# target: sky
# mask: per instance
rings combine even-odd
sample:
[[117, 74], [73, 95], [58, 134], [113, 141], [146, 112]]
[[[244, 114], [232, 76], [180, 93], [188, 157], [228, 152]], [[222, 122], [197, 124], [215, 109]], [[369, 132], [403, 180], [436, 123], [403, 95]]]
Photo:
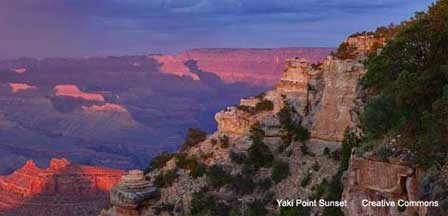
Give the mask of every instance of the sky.
[[21, 57], [75, 57], [121, 55], [135, 55], [155, 53], [174, 54], [190, 48], [265, 48], [288, 47], [335, 47], [351, 33], [367, 30], [373, 30], [379, 26], [399, 22], [413, 16], [414, 12], [425, 10], [435, 0], [0, 0], [0, 60]]

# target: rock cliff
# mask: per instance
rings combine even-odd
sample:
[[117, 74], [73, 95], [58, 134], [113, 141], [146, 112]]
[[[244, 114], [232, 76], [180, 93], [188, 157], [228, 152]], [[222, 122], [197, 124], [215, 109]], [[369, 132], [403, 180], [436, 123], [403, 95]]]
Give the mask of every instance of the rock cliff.
[[33, 161], [27, 161], [25, 165], [10, 175], [0, 177], [0, 215], [29, 215], [31, 211], [33, 215], [85, 215], [98, 213], [100, 209], [106, 207], [108, 203], [108, 192], [113, 185], [117, 184], [124, 171], [101, 167], [96, 167], [76, 165], [65, 159], [51, 159], [49, 167], [45, 169], [37, 167]]
[[[336, 142], [330, 142], [318, 140], [308, 140], [309, 134], [308, 130], [313, 124], [322, 95], [324, 84], [322, 67], [313, 65], [303, 58], [286, 59], [286, 66], [275, 88], [257, 96], [241, 99], [240, 104], [226, 108], [215, 115], [218, 130], [195, 143], [183, 147], [181, 151], [166, 159], [161, 167], [152, 167], [156, 169], [147, 174], [147, 180], [160, 189], [160, 197], [148, 199], [151, 205], [140, 205], [145, 201], [132, 200], [132, 214], [127, 210], [123, 210], [123, 205], [128, 205], [129, 200], [114, 201], [111, 209], [104, 211], [102, 215], [166, 215], [170, 214], [181, 215], [188, 215], [196, 211], [207, 211], [200, 214], [217, 215], [225, 215], [229, 213], [228, 208], [236, 208], [242, 214], [252, 209], [255, 202], [268, 202], [262, 199], [305, 197], [314, 196], [317, 185], [326, 184], [337, 171], [337, 163], [323, 151], [335, 151], [340, 145]], [[203, 197], [210, 197], [211, 205], [219, 205], [227, 209], [219, 213], [209, 210], [197, 209], [196, 202]], [[252, 154], [267, 154], [269, 163], [260, 167], [253, 160], [259, 160]], [[111, 191], [111, 197], [125, 192], [127, 183], [123, 182]], [[272, 203], [265, 203], [267, 211], [278, 214], [279, 208]], [[221, 173], [218, 181], [226, 181], [214, 187], [213, 172]], [[286, 172], [277, 177], [276, 172]], [[317, 209], [312, 211], [318, 213], [322, 209]], [[331, 124], [336, 124], [333, 119]]]
[[174, 56], [164, 55], [154, 55], [150, 56], [162, 64], [161, 69], [164, 73], [174, 74], [181, 76], [187, 76], [196, 80], [200, 78], [195, 74], [190, 72], [184, 64], [187, 60], [196, 60], [200, 69], [214, 73], [227, 82], [247, 82], [256, 85], [266, 85], [270, 86], [277, 81], [283, 66], [285, 60], [300, 56], [314, 63], [322, 60], [334, 49], [324, 48], [280, 48], [278, 49], [195, 49], [189, 50]]
[[426, 207], [401, 207], [397, 206], [363, 207], [361, 204], [363, 200], [376, 201], [394, 201], [398, 203], [399, 199], [403, 202], [422, 201], [423, 194], [420, 188], [424, 174], [421, 169], [412, 168], [412, 166], [403, 164], [380, 161], [376, 159], [360, 157], [352, 155], [344, 184], [344, 191], [341, 198], [348, 201], [348, 207], [343, 209], [346, 216], [366, 215], [377, 216], [419, 215], [426, 215], [427, 211]]

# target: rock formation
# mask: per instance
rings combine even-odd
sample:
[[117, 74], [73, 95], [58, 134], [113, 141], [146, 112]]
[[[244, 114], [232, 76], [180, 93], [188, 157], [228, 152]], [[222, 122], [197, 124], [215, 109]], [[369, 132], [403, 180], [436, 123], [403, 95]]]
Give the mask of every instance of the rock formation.
[[426, 207], [408, 207], [401, 208], [397, 206], [386, 207], [363, 207], [361, 204], [363, 199], [374, 201], [380, 201], [382, 200], [399, 202], [399, 200], [410, 201], [420, 201], [422, 197], [420, 186], [424, 174], [422, 170], [413, 168], [408, 165], [399, 164], [388, 162], [384, 162], [369, 158], [369, 159], [352, 155], [350, 162], [350, 166], [345, 178], [344, 185], [344, 191], [342, 197], [343, 200], [347, 200], [348, 206], [343, 210], [346, 216], [368, 215], [377, 216], [419, 215], [426, 215]]
[[214, 73], [227, 82], [247, 82], [256, 85], [266, 85], [270, 86], [276, 82], [284, 65], [283, 64], [286, 60], [300, 56], [311, 62], [317, 62], [322, 60], [333, 50], [326, 48], [280, 48], [278, 49], [195, 49], [184, 52], [174, 56], [160, 55], [154, 55], [150, 56], [162, 64], [161, 70], [165, 73], [191, 77], [193, 79], [200, 79], [197, 75], [190, 72], [184, 64], [187, 60], [196, 60], [200, 69], [209, 72]]
[[54, 87], [55, 95], [58, 96], [62, 96], [78, 98], [85, 100], [92, 101], [104, 102], [105, 101], [104, 97], [100, 94], [94, 93], [86, 93], [81, 91], [76, 85], [62, 84], [61, 85], [57, 85]]
[[[160, 214], [188, 215], [199, 208], [209, 208], [198, 203], [198, 193], [207, 200], [211, 199], [207, 205], [221, 205], [223, 211], [231, 207], [243, 215], [249, 211], [251, 203], [257, 200], [261, 202], [269, 193], [272, 198], [303, 198], [316, 196], [316, 188], [325, 186], [336, 173], [338, 164], [333, 158], [324, 155], [339, 148], [345, 128], [355, 124], [351, 118], [350, 111], [355, 106], [356, 88], [359, 80], [365, 72], [364, 66], [361, 62], [369, 51], [375, 47], [369, 38], [351, 38], [349, 43], [356, 48], [357, 59], [342, 60], [329, 57], [323, 64], [311, 65], [307, 60], [300, 58], [286, 59], [286, 66], [274, 89], [257, 96], [241, 99], [239, 105], [228, 107], [215, 115], [218, 126], [216, 131], [204, 140], [184, 148], [159, 168], [147, 174], [147, 179], [160, 186], [160, 198], [156, 200], [151, 198], [132, 205], [132, 213], [126, 213], [122, 215], [143, 215]], [[256, 151], [271, 152], [273, 161], [287, 163], [289, 175], [268, 185], [270, 189], [241, 192], [260, 181], [273, 178], [274, 168], [265, 167], [250, 171], [251, 161], [246, 158], [253, 154], [263, 154], [259, 152], [253, 152], [256, 137], [262, 138], [257, 142], [261, 142], [268, 148], [262, 147]], [[402, 176], [409, 176], [413, 174], [405, 167], [392, 166], [391, 168], [383, 168], [392, 176], [381, 184], [365, 184], [370, 189], [379, 188], [394, 192], [401, 189], [400, 181]], [[208, 174], [197, 174], [200, 164], [206, 166], [202, 172], [217, 166], [231, 177], [220, 176], [227, 181], [238, 181], [216, 188], [211, 185]], [[111, 191], [111, 197], [121, 197], [120, 201], [115, 200], [115, 206], [105, 212], [116, 212], [124, 207], [123, 197], [116, 194], [122, 194], [126, 187], [119, 186]], [[371, 176], [387, 165], [374, 163], [375, 170], [363, 169], [361, 174]], [[269, 213], [278, 214], [280, 210], [270, 202], [261, 204]], [[311, 129], [312, 140], [300, 141], [296, 134], [306, 135], [306, 129]], [[288, 131], [284, 118], [302, 131]], [[310, 211], [314, 214], [320, 214], [322, 209], [314, 208]], [[216, 207], [211, 207], [206, 214], [213, 215]], [[361, 176], [357, 181], [370, 181]], [[239, 160], [246, 160], [246, 162], [236, 162]], [[352, 165], [354, 170], [358, 165]], [[147, 207], [145, 202], [151, 202]], [[285, 112], [289, 113], [285, 118]], [[281, 111], [283, 116], [279, 117]]]
[[144, 211], [148, 210], [147, 207], [154, 203], [152, 201], [157, 199], [160, 195], [159, 190], [151, 185], [148, 181], [146, 181], [142, 171], [136, 170], [132, 170], [126, 175], [122, 177], [120, 183], [112, 188], [110, 191], [110, 196], [112, 208], [107, 211], [104, 211], [99, 215], [104, 216], [137, 216], [143, 214]]
[[283, 92], [295, 92], [302, 93], [306, 95], [308, 91], [308, 84], [310, 77], [308, 73], [309, 67], [310, 67], [309, 63], [306, 59], [300, 58], [291, 59], [286, 62], [287, 66], [281, 76], [280, 80], [277, 84], [276, 89]]
[[45, 169], [37, 167], [33, 161], [27, 161], [23, 167], [10, 175], [0, 177], [0, 215], [18, 215], [27, 214], [32, 211], [34, 215], [75, 215], [88, 212], [94, 213], [105, 207], [108, 202], [108, 197], [107, 193], [111, 187], [117, 184], [124, 171], [107, 168], [76, 165], [65, 159], [51, 159], [49, 167]]
[[359, 36], [348, 38], [347, 43], [351, 46], [355, 47], [356, 59], [352, 59], [342, 60], [329, 57], [323, 63], [323, 73], [325, 86], [323, 92], [322, 99], [320, 102], [320, 108], [318, 109], [316, 119], [311, 131], [311, 135], [313, 138], [331, 141], [342, 141], [345, 128], [354, 126], [354, 121], [349, 113], [353, 108], [355, 104], [354, 102], [359, 81], [366, 72], [366, 69], [363, 63], [368, 53], [380, 47], [384, 46], [384, 38], [380, 38], [372, 36]]

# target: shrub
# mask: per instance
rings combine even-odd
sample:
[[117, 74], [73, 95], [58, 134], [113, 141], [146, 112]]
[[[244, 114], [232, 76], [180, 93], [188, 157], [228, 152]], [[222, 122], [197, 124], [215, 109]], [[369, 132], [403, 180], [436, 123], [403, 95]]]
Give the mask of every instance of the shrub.
[[229, 147], [230, 145], [229, 139], [228, 136], [224, 135], [219, 138], [220, 139], [221, 147], [222, 148], [224, 149]]
[[392, 150], [388, 147], [387, 146], [383, 146], [381, 147], [377, 150], [375, 152], [376, 156], [382, 161], [388, 161], [388, 158], [393, 155], [393, 154]]
[[262, 179], [257, 182], [257, 186], [260, 190], [265, 191], [270, 189], [272, 185], [272, 180], [269, 178], [264, 178]]
[[215, 205], [216, 207], [216, 202], [215, 197], [214, 197], [207, 193], [203, 191], [199, 192], [197, 192], [192, 194], [191, 209], [191, 215], [211, 215], [211, 208], [212, 210]]
[[168, 161], [172, 159], [174, 155], [173, 153], [163, 152], [157, 156], [152, 159], [150, 163], [150, 164], [151, 169], [159, 169], [165, 166]]
[[192, 147], [201, 142], [207, 139], [207, 133], [199, 129], [195, 128], [189, 128], [187, 134], [187, 136], [182, 147], [181, 148], [182, 151]]
[[308, 155], [314, 157], [315, 155], [313, 152], [309, 151], [309, 149], [307, 145], [306, 144], [302, 144], [300, 147], [300, 149], [303, 155]]
[[230, 158], [232, 161], [233, 162], [239, 164], [243, 164], [248, 162], [248, 159], [246, 155], [247, 154], [235, 152], [234, 151], [230, 151]]
[[214, 138], [211, 139], [211, 143], [213, 146], [217, 145], [218, 141]]
[[311, 167], [312, 170], [316, 172], [320, 170], [320, 165], [316, 160]]
[[259, 124], [256, 124], [251, 128], [250, 133], [250, 137], [252, 140], [252, 144], [249, 148], [248, 151], [249, 157], [249, 161], [256, 167], [270, 167], [273, 160], [273, 156], [268, 146], [265, 145], [263, 141], [264, 135], [264, 131], [260, 128]]
[[307, 172], [305, 175], [301, 180], [301, 185], [302, 187], [306, 187], [310, 183], [312, 179], [312, 175], [311, 172]]
[[239, 110], [252, 114], [254, 114], [255, 110], [255, 108], [250, 106], [242, 105], [238, 105], [235, 107]]
[[277, 183], [288, 177], [290, 173], [289, 169], [289, 165], [287, 162], [279, 161], [274, 161], [273, 164], [271, 173], [271, 177], [273, 181]]
[[262, 216], [267, 215], [268, 211], [266, 210], [265, 206], [262, 201], [258, 200], [256, 200], [248, 204], [248, 208], [247, 211], [245, 215], [250, 216]]
[[256, 185], [255, 184], [252, 179], [252, 176], [247, 176], [237, 175], [231, 177], [232, 187], [237, 193], [243, 195], [247, 194], [251, 194], [254, 190]]
[[205, 165], [201, 163], [195, 158], [188, 158], [186, 154], [184, 153], [180, 153], [175, 155], [176, 165], [180, 168], [184, 169], [189, 170], [190, 174], [191, 177], [195, 178], [203, 176], [206, 172], [206, 165]]
[[280, 216], [309, 216], [310, 214], [310, 207], [304, 207], [300, 205], [301, 206], [293, 207], [282, 207], [280, 210]]
[[337, 53], [332, 53], [332, 56], [336, 58], [344, 60], [349, 59], [354, 59], [356, 56], [356, 52], [355, 54], [356, 48], [352, 46], [351, 46], [346, 42], [342, 42], [344, 43], [341, 43], [336, 52]]
[[264, 99], [262, 100], [256, 104], [255, 109], [256, 112], [268, 111], [272, 111], [274, 107], [274, 106], [273, 102], [269, 100]]
[[330, 149], [327, 147], [325, 147], [323, 151], [323, 155], [330, 156]]
[[207, 180], [211, 187], [212, 186], [214, 188], [218, 188], [223, 186], [232, 182], [232, 176], [224, 170], [221, 166], [217, 165], [213, 165], [207, 169]]
[[327, 190], [329, 186], [329, 184], [326, 178], [324, 178], [321, 183], [316, 185], [312, 187], [312, 196], [311, 194], [312, 199], [320, 199], [324, 194]]
[[278, 117], [283, 130], [285, 133], [282, 137], [282, 141], [285, 143], [289, 143], [293, 140], [304, 142], [310, 138], [310, 134], [308, 130], [302, 126], [300, 122], [295, 122], [293, 119], [293, 115], [297, 114], [294, 108], [286, 101], [284, 101], [284, 106], [277, 114]]
[[160, 174], [156, 176], [154, 181], [154, 185], [158, 187], [163, 188], [171, 186], [178, 176], [175, 170], [167, 170], [169, 171], [164, 171], [160, 173]]

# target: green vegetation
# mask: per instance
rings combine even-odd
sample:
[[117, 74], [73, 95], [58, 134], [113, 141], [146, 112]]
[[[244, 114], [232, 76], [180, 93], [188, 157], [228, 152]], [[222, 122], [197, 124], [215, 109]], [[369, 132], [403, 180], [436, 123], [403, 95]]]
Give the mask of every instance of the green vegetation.
[[306, 171], [308, 172], [302, 177], [301, 182], [302, 183], [300, 183], [302, 187], [304, 187], [308, 186], [312, 179], [312, 173], [310, 171]]
[[297, 113], [293, 107], [286, 101], [284, 101], [284, 107], [279, 111], [277, 115], [278, 115], [280, 122], [285, 133], [282, 138], [283, 142], [288, 143], [289, 143], [294, 140], [297, 141], [305, 142], [306, 141], [310, 138], [310, 134], [308, 130], [301, 125], [301, 122], [294, 121], [293, 116], [298, 114]]
[[191, 215], [196, 216], [206, 216], [211, 215], [222, 216], [226, 216], [230, 214], [230, 207], [225, 204], [225, 203], [218, 201], [217, 200], [213, 195], [211, 195], [204, 191], [199, 191], [201, 192], [193, 193], [192, 197], [191, 206]]
[[174, 154], [173, 153], [163, 152], [157, 156], [152, 159], [150, 163], [150, 170], [159, 169], [165, 166], [168, 161], [172, 158], [173, 158]]
[[194, 178], [200, 177], [204, 175], [206, 172], [207, 166], [201, 163], [194, 157], [189, 157], [184, 153], [179, 153], [174, 156], [176, 163], [177, 167], [188, 170], [190, 171], [190, 175]]
[[272, 166], [271, 177], [273, 181], [277, 183], [288, 177], [290, 173], [289, 169], [289, 165], [287, 162], [279, 161], [274, 161]]
[[199, 129], [195, 128], [189, 128], [187, 134], [185, 141], [181, 148], [181, 151], [183, 151], [190, 148], [203, 141], [207, 138], [207, 133]]
[[212, 165], [214, 166], [209, 167], [207, 171], [207, 180], [210, 186], [214, 188], [219, 188], [227, 184], [230, 184], [232, 181], [232, 176], [221, 167], [222, 166], [216, 165]]
[[[352, 150], [355, 147], [359, 146], [362, 140], [347, 128], [344, 134], [344, 138], [342, 142], [342, 149], [339, 156], [341, 160], [340, 166], [337, 173], [333, 176], [331, 181], [328, 187], [328, 192], [324, 199], [327, 200], [341, 200], [341, 196], [343, 191], [343, 185], [341, 179], [343, 174], [348, 168]], [[323, 216], [344, 216], [340, 207], [326, 207], [323, 212]]]
[[270, 189], [272, 185], [272, 181], [271, 178], [267, 177], [269, 178], [264, 178], [260, 180], [257, 182], [257, 186], [260, 190], [265, 191]]
[[332, 52], [332, 56], [336, 58], [344, 60], [349, 59], [354, 59], [356, 56], [356, 52], [355, 54], [356, 48], [352, 46], [351, 46], [346, 42], [342, 42], [344, 43], [341, 43], [336, 52]]
[[229, 139], [228, 136], [224, 135], [223, 135], [220, 137], [219, 138], [221, 146], [221, 148], [223, 148], [224, 149], [229, 147], [230, 145]]
[[248, 150], [249, 158], [249, 162], [257, 168], [262, 167], [269, 167], [272, 165], [273, 157], [272, 153], [267, 145], [264, 144], [263, 139], [265, 135], [264, 131], [261, 128], [259, 124], [256, 124], [251, 127], [250, 133], [250, 137], [252, 141], [252, 145], [250, 146]]
[[233, 160], [231, 161], [237, 164], [243, 164], [248, 162], [248, 157], [245, 155], [247, 154], [235, 152], [234, 151], [230, 151], [229, 155], [231, 160]]
[[310, 207], [307, 207], [300, 206], [296, 207], [282, 207], [280, 210], [280, 216], [309, 216], [311, 211]]
[[246, 214], [243, 215], [252, 216], [262, 216], [267, 215], [268, 212], [266, 208], [265, 209], [265, 204], [260, 200], [256, 200], [248, 204], [248, 208]]
[[268, 111], [272, 111], [274, 107], [274, 106], [273, 102], [269, 100], [264, 99], [262, 100], [256, 104], [255, 109], [256, 112]]
[[167, 170], [169, 171], [164, 171], [155, 177], [154, 181], [154, 185], [158, 187], [163, 188], [171, 186], [174, 181], [178, 176], [175, 170]]
[[326, 178], [324, 178], [320, 184], [315, 185], [310, 189], [312, 189], [312, 193], [311, 195], [312, 199], [319, 199], [324, 195], [326, 191], [328, 191], [330, 186]]
[[370, 57], [368, 61], [368, 71], [362, 81], [363, 87], [374, 94], [370, 96], [365, 112], [362, 117], [362, 122], [366, 130], [369, 140], [380, 139], [387, 134], [400, 134], [407, 148], [415, 152], [417, 164], [423, 167], [429, 167], [435, 164], [443, 164], [448, 152], [447, 142], [448, 122], [448, 45], [445, 41], [448, 37], [448, 0], [441, 0], [430, 7], [428, 13], [417, 13], [415, 17], [400, 27], [400, 31], [384, 48], [380, 55]]

